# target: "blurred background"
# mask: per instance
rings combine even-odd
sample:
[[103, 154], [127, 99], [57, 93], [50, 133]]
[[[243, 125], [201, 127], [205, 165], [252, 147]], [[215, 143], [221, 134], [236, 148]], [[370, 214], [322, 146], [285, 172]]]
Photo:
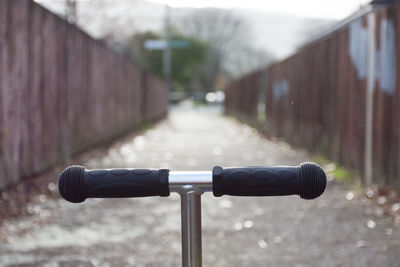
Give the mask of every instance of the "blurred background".
[[344, 0], [341, 8], [334, 4], [320, 8], [318, 1], [301, 4], [296, 3], [284, 4], [275, 2], [260, 4], [250, 2], [236, 5], [228, 2], [214, 3], [210, 2], [192, 3], [185, 1], [158, 2], [136, 1], [103, 1], [71, 1], [70, 7], [66, 8], [65, 1], [49, 1], [43, 0], [37, 2], [73, 22], [97, 39], [103, 40], [113, 49], [134, 60], [140, 67], [161, 75], [166, 71], [161, 59], [163, 52], [162, 47], [151, 47], [151, 41], [146, 48], [145, 41], [169, 39], [176, 42], [171, 45], [171, 71], [173, 87], [170, 97], [174, 100], [192, 96], [199, 100], [203, 100], [206, 93], [224, 89], [229, 81], [247, 73], [266, 66], [275, 60], [283, 59], [304, 43], [308, 41], [313, 34], [332, 25], [340, 19], [348, 15], [367, 1], [353, 1], [348, 3]]
[[296, 165], [304, 161], [316, 161], [328, 174], [328, 189], [324, 196], [314, 202], [306, 202], [297, 198], [248, 199], [204, 197], [204, 265], [209, 266], [262, 266], [267, 264], [289, 266], [400, 266], [400, 85], [397, 68], [400, 61], [400, 2], [395, 0], [279, 1], [247, 1], [37, 0], [0, 0], [0, 266], [175, 266], [180, 264], [179, 209], [178, 201], [152, 200], [96, 200], [75, 206], [59, 198], [56, 178], [61, 170], [70, 164], [80, 164], [89, 168], [168, 168], [172, 170], [210, 170], [214, 166]]

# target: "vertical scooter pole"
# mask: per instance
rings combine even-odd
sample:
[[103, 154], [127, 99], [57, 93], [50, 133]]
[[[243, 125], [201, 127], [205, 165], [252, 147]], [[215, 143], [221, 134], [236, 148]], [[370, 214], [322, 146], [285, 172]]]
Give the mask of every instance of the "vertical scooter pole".
[[201, 195], [207, 191], [212, 191], [212, 172], [169, 172], [169, 185], [170, 191], [179, 193], [181, 198], [181, 223], [182, 245], [182, 266], [197, 267], [202, 266], [202, 243], [201, 210]]

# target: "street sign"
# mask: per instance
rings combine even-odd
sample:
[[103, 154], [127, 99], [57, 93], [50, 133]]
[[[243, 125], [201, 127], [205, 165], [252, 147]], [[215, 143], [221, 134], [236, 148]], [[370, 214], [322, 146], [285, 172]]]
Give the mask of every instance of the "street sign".
[[[167, 47], [167, 41], [165, 40], [157, 40], [149, 39], [144, 42], [144, 47], [149, 50], [165, 50]], [[188, 48], [190, 47], [190, 43], [188, 41], [182, 40], [173, 40], [169, 42], [170, 47], [172, 48], [179, 49], [183, 49]]]
[[163, 50], [167, 48], [167, 41], [165, 40], [147, 40], [144, 42], [144, 46], [146, 49], [153, 50]]
[[190, 43], [188, 41], [182, 40], [172, 40], [171, 42], [170, 40], [170, 44], [169, 42], [171, 48], [175, 48], [182, 49], [188, 48], [190, 47]]

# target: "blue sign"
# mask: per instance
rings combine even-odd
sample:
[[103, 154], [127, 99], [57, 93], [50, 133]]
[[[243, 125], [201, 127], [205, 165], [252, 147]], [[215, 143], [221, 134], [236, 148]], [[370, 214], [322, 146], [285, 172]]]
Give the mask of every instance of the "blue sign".
[[[167, 41], [165, 40], [153, 40], [149, 39], [151, 40], [147, 40], [144, 42], [144, 46], [146, 49], [153, 50], [165, 50], [167, 47]], [[190, 43], [188, 41], [182, 40], [173, 40], [169, 42], [169, 44], [171, 48], [180, 49], [185, 49], [190, 47]]]

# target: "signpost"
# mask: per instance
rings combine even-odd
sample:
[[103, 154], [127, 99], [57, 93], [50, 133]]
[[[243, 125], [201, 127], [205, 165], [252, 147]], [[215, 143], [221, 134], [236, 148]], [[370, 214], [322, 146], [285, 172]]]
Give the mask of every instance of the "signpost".
[[165, 21], [165, 39], [151, 39], [145, 40], [144, 44], [144, 48], [150, 50], [159, 50], [163, 51], [163, 68], [164, 74], [166, 79], [169, 92], [170, 94], [172, 91], [172, 79], [171, 75], [172, 71], [171, 60], [171, 49], [186, 49], [190, 47], [190, 42], [183, 40], [170, 40], [169, 27], [170, 20], [169, 8], [166, 4]]
[[190, 42], [183, 40], [170, 40], [169, 27], [170, 20], [169, 8], [166, 4], [165, 23], [165, 39], [161, 39], [157, 40], [153, 39], [146, 40], [144, 43], [144, 48], [150, 50], [163, 50], [163, 64], [164, 74], [167, 81], [167, 85], [168, 87], [169, 93], [172, 92], [172, 80], [171, 75], [172, 71], [171, 60], [171, 48], [176, 49], [186, 49], [190, 47]]
[[174, 40], [166, 41], [169, 39], [169, 35], [167, 33], [167, 39], [161, 39], [155, 40], [157, 39], [151, 39], [145, 40], [144, 45], [145, 49], [152, 50], [162, 50], [163, 52], [163, 64], [165, 79], [166, 77], [169, 93], [173, 92], [172, 91], [172, 81], [171, 74], [172, 70], [171, 61], [171, 48], [176, 49], [186, 49], [190, 47], [190, 43], [188, 41], [182, 40]]

